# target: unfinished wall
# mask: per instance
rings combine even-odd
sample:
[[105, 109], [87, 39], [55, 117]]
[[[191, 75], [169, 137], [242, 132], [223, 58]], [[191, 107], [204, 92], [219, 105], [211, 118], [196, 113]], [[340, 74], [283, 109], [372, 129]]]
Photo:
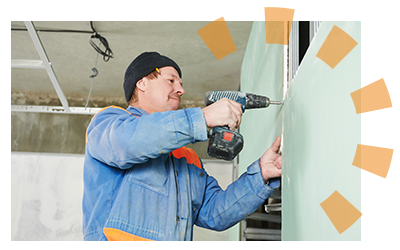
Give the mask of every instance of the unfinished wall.
[[[267, 96], [272, 100], [277, 101], [282, 101], [283, 64], [283, 45], [275, 44], [266, 44], [265, 29], [265, 22], [254, 22], [246, 50], [241, 71], [241, 91]], [[239, 175], [246, 171], [247, 167], [262, 155], [269, 147], [278, 135], [281, 135], [282, 124], [281, 113], [282, 106], [276, 105], [271, 105], [270, 107], [262, 109], [246, 110], [243, 115], [240, 127], [240, 132], [244, 137], [244, 147], [239, 156]]]
[[[86, 129], [93, 115], [71, 114], [43, 113], [29, 112], [11, 112], [11, 151], [26, 152], [36, 152], [76, 154], [85, 154], [85, 137]], [[208, 142], [197, 142], [199, 143], [186, 145], [188, 147], [193, 148], [202, 159], [210, 159], [206, 151]]]
[[[21, 241], [30, 240], [54, 241], [83, 240], [82, 226], [83, 164], [84, 160], [86, 128], [90, 121], [91, 115], [18, 112], [11, 112], [11, 240]], [[187, 145], [195, 150], [202, 159], [207, 172], [218, 180], [221, 187], [226, 188], [232, 181], [232, 163], [210, 160], [206, 152], [207, 142]], [[231, 240], [232, 236], [229, 231], [217, 232], [195, 227], [194, 232], [194, 240]]]
[[11, 158], [11, 240], [38, 240], [42, 241], [55, 240], [83, 240], [82, 229], [82, 211], [81, 206], [83, 191], [83, 167], [84, 155], [13, 152]]
[[[319, 204], [325, 200], [336, 190], [361, 212], [361, 170], [352, 165], [357, 145], [361, 140], [361, 117], [356, 114], [350, 93], [361, 88], [361, 22], [322, 22], [315, 39], [312, 43], [287, 94], [283, 111], [284, 142], [283, 155], [283, 175], [282, 180], [283, 202], [282, 207], [283, 217], [282, 234], [284, 240], [361, 240], [361, 219], [340, 235]], [[333, 69], [316, 56], [320, 48], [335, 24], [358, 42], [357, 46]]]
[[[283, 132], [282, 167], [282, 240], [361, 240], [361, 219], [357, 220], [350, 228], [340, 234], [319, 205], [336, 190], [341, 194], [354, 206], [361, 211], [361, 171], [352, 165], [357, 145], [361, 139], [361, 118], [356, 114], [350, 93], [361, 88], [361, 22], [322, 22], [320, 27], [304, 58], [285, 98], [285, 103], [282, 108], [274, 107], [258, 111], [248, 110], [244, 115], [240, 130], [245, 139], [245, 146], [240, 156], [240, 170], [244, 171], [246, 166], [262, 154], [271, 144], [276, 136]], [[265, 31], [262, 22], [255, 22], [251, 33], [242, 68], [242, 77], [241, 90], [269, 96], [272, 100], [281, 100], [282, 69], [282, 45], [270, 45], [265, 43]], [[359, 43], [334, 69], [315, 56], [331, 30], [335, 24]]]
[[[241, 70], [241, 91], [267, 96], [272, 100], [277, 101], [282, 101], [283, 64], [284, 62], [283, 45], [275, 44], [266, 44], [265, 27], [265, 22], [254, 22], [253, 25]], [[278, 135], [281, 135], [282, 126], [281, 112], [282, 106], [272, 104], [269, 108], [245, 110], [240, 127], [240, 132], [244, 138], [244, 147], [242, 151], [239, 155], [239, 175], [246, 171], [247, 167], [260, 157], [269, 147]], [[272, 229], [280, 230], [281, 224], [279, 223], [265, 222], [253, 220], [246, 220], [246, 223], [242, 223], [242, 231], [244, 228], [263, 229]], [[261, 206], [256, 212], [265, 214], [264, 206]], [[242, 233], [242, 240], [247, 239], [246, 234]], [[271, 212], [279, 216], [281, 212]], [[270, 235], [271, 238], [276, 239], [276, 236]], [[277, 199], [272, 202], [276, 203], [280, 201]]]
[[[11, 240], [82, 240], [82, 220], [83, 162], [85, 150], [85, 136], [86, 128], [90, 121], [91, 115], [20, 112], [11, 112]], [[202, 159], [207, 172], [216, 178], [224, 188], [232, 182], [232, 163], [228, 163], [215, 161], [207, 162], [207, 141], [187, 145], [194, 149]], [[229, 240], [229, 232], [217, 232], [195, 227], [194, 240]]]
[[[81, 207], [83, 192], [83, 169], [84, 155], [72, 154], [34, 153], [22, 152], [11, 152], [11, 240], [22, 241], [76, 241], [83, 240], [82, 227], [82, 211]], [[225, 189], [232, 181], [232, 163], [215, 160], [203, 160], [204, 167], [208, 173], [217, 179], [221, 187]], [[194, 240], [201, 241], [219, 241], [230, 240], [230, 231], [217, 232], [195, 226], [194, 231]]]
[[92, 116], [90, 115], [82, 115], [76, 114], [72, 115], [48, 113], [18, 112], [11, 112], [11, 151], [30, 152], [65, 153], [70, 154], [85, 154], [85, 132]]

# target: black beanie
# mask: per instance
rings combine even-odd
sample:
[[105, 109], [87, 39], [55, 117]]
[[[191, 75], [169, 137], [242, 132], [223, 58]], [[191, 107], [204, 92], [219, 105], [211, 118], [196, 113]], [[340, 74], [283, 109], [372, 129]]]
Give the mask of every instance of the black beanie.
[[181, 71], [178, 65], [171, 59], [156, 52], [144, 52], [134, 59], [128, 67], [125, 73], [124, 83], [123, 88], [124, 86], [125, 97], [127, 102], [129, 102], [131, 98], [137, 82], [141, 79], [149, 74], [157, 68], [161, 68], [166, 66], [170, 66], [174, 67], [177, 71], [181, 78]]

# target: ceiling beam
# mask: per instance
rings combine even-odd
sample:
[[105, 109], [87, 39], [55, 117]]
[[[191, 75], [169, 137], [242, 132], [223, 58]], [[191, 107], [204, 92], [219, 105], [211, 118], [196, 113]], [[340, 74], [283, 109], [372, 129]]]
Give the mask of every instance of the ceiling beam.
[[11, 62], [11, 67], [14, 68], [22, 68], [39, 69], [45, 69], [45, 68], [42, 61], [40, 60], [18, 60], [12, 59]]
[[45, 51], [40, 39], [38, 35], [35, 27], [32, 21], [24, 21], [25, 25], [27, 28], [30, 36], [39, 55], [42, 61], [43, 65], [46, 70], [55, 90], [60, 100], [63, 107], [64, 111], [68, 113], [71, 112], [68, 102], [58, 82], [58, 80], [53, 69]]
[[93, 115], [100, 111], [103, 108], [94, 108], [74, 107], [70, 107], [70, 111], [67, 113], [62, 106], [47, 106], [25, 105], [11, 105], [11, 111], [14, 112], [25, 112], [42, 113], [46, 113], [67, 114], [78, 114], [89, 115]]

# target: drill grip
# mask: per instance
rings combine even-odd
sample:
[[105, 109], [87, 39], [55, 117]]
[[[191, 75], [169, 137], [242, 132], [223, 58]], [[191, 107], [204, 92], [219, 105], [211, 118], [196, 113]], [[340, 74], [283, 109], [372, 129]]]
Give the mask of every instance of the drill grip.
[[246, 93], [237, 91], [224, 91], [220, 90], [222, 91], [210, 91], [206, 93], [205, 98], [205, 105], [207, 106], [212, 104], [224, 98], [226, 98], [239, 103], [241, 105], [243, 113], [246, 107]]

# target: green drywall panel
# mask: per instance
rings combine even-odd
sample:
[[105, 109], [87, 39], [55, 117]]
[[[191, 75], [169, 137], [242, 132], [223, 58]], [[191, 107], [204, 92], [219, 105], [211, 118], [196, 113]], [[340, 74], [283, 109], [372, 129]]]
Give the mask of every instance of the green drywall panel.
[[[361, 116], [356, 114], [350, 93], [361, 88], [361, 22], [323, 22], [310, 46], [286, 95], [284, 107], [272, 106], [263, 110], [250, 110], [245, 112], [240, 130], [245, 139], [245, 146], [239, 157], [239, 171], [244, 172], [248, 164], [255, 160], [268, 148], [275, 138], [283, 132], [282, 165], [282, 240], [361, 240], [361, 218], [340, 235], [319, 204], [325, 200], [336, 190], [361, 212], [361, 170], [352, 165], [357, 146], [361, 141]], [[254, 22], [243, 63], [241, 75], [241, 91], [267, 95], [272, 99], [281, 100], [282, 95], [283, 50], [282, 45], [269, 45], [265, 43], [265, 31], [263, 22]], [[316, 56], [320, 48], [334, 25], [342, 29], [359, 44], [333, 69]]]
[[[361, 116], [356, 114], [354, 105], [350, 93], [361, 88], [361, 22], [322, 22], [314, 40], [311, 44], [290, 87], [286, 96], [283, 112], [283, 146], [282, 161], [283, 165], [282, 182], [282, 240], [361, 240], [361, 219], [340, 235], [319, 204], [325, 200], [336, 190], [361, 212], [361, 170], [352, 165], [357, 146], [361, 141]], [[338, 26], [355, 40], [359, 44], [333, 69], [316, 56], [320, 48], [334, 25]]]
[[[265, 29], [265, 22], [258, 21], [253, 23], [241, 69], [241, 91], [268, 96], [271, 100], [282, 101], [283, 58], [283, 45], [273, 44], [266, 44]], [[247, 167], [264, 153], [280, 133], [282, 127], [280, 113], [282, 106], [272, 104], [269, 108], [246, 110], [243, 115], [240, 127], [240, 132], [244, 137], [244, 147], [239, 156], [239, 175], [246, 171]]]

